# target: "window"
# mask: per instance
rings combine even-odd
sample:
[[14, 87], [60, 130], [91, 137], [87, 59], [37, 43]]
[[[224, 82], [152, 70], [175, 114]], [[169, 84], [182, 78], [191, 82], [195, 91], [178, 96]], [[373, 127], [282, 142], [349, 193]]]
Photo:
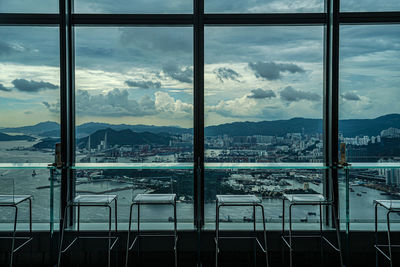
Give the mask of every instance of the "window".
[[[76, 35], [76, 111], [76, 159], [77, 163], [153, 163], [193, 163], [193, 104], [192, 29], [188, 27], [164, 28], [150, 27], [127, 28], [91, 28], [77, 27], [75, 31]], [[119, 215], [122, 221], [129, 219], [129, 206], [132, 199], [139, 193], [149, 192], [158, 193], [176, 193], [180, 201], [178, 209], [185, 220], [192, 220], [193, 216], [192, 206], [193, 196], [193, 172], [176, 170], [102, 170], [80, 170], [76, 172], [77, 186], [77, 193], [82, 192], [100, 193], [117, 192], [119, 199]], [[153, 220], [158, 220], [158, 211], [154, 209]]]
[[[0, 163], [49, 163], [54, 162], [54, 153], [55, 143], [59, 142], [60, 131], [59, 120], [60, 116], [59, 103], [59, 57], [58, 28], [42, 27], [0, 27], [0, 33], [2, 37], [0, 44], [0, 112]], [[11, 169], [0, 169], [1, 180], [7, 181], [2, 189], [3, 193], [26, 194], [33, 195], [35, 199], [33, 203], [33, 220], [39, 222], [49, 222], [49, 208], [50, 193], [49, 170], [37, 169], [27, 169], [23, 170]], [[9, 219], [11, 214], [3, 213], [1, 219]], [[55, 184], [58, 185], [60, 177], [57, 173]], [[55, 188], [55, 196], [59, 194], [59, 188]]]
[[[323, 49], [323, 28], [318, 26], [296, 27], [274, 27], [206, 27], [205, 33], [205, 163], [227, 162], [239, 165], [243, 163], [288, 162], [323, 162], [322, 123], [323, 67], [322, 59]], [[282, 211], [281, 195], [285, 192], [321, 192], [322, 173], [314, 170], [297, 171], [293, 170], [263, 170], [245, 169], [240, 171], [228, 170], [207, 170], [205, 177], [206, 202], [215, 200], [215, 194], [254, 194], [266, 198], [264, 202], [271, 220], [277, 221]], [[210, 220], [215, 216], [214, 204], [206, 205], [206, 218]], [[317, 191], [308, 188], [314, 184]]]
[[192, 13], [192, 9], [193, 1], [183, 0], [171, 0], [167, 1], [159, 0], [75, 0], [74, 8], [76, 13], [136, 13], [163, 14], [172, 13], [177, 14]]
[[324, 1], [320, 0], [267, 0], [269, 1], [261, 0], [254, 0], [232, 1], [205, 0], [205, 12], [208, 13], [301, 13], [324, 12]]
[[58, 13], [59, 5], [58, 7], [59, 1], [57, 0], [3, 0], [0, 3], [0, 13]]
[[[398, 85], [400, 81], [399, 72], [400, 65], [396, 59], [400, 57], [400, 27], [396, 25], [368, 26], [341, 26], [340, 67], [340, 101], [339, 142], [346, 143], [348, 161], [352, 163], [363, 162], [375, 163], [400, 162], [400, 126], [398, 122], [400, 118], [398, 104], [400, 97], [398, 90]], [[373, 221], [373, 199], [392, 199], [400, 190], [400, 173], [398, 169], [355, 169], [350, 171], [350, 212], [351, 220], [355, 222]]]

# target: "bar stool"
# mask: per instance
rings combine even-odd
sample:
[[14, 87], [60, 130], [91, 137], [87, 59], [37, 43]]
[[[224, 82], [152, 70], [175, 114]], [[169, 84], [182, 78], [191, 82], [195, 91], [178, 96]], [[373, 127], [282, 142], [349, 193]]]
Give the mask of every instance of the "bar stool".
[[[62, 226], [58, 258], [58, 267], [61, 263], [61, 255], [67, 251], [78, 239], [108, 239], [108, 266], [110, 266], [111, 251], [115, 245], [118, 240], [117, 233], [117, 195], [77, 195], [73, 200], [68, 202], [65, 209]], [[103, 236], [80, 236], [80, 207], [107, 207], [109, 210], [109, 228], [107, 237]], [[63, 248], [63, 243], [65, 228], [65, 222], [68, 209], [73, 207], [77, 207], [77, 211], [78, 215], [77, 220], [77, 229], [75, 238], [68, 245], [64, 250]], [[115, 225], [114, 236], [111, 235], [112, 231], [112, 202], [114, 202], [115, 218]], [[110, 240], [114, 240], [112, 244]]]
[[[323, 240], [332, 247], [335, 251], [339, 252], [341, 266], [343, 266], [342, 253], [341, 249], [339, 224], [337, 218], [333, 201], [328, 200], [321, 194], [284, 194], [282, 198], [283, 200], [282, 225], [282, 234], [281, 236], [285, 244], [288, 246], [290, 254], [290, 267], [294, 266], [293, 265], [292, 252], [293, 254], [292, 239], [295, 238], [309, 238], [318, 237]], [[320, 216], [320, 235], [292, 235], [292, 206], [319, 206]], [[323, 234], [322, 227], [322, 206], [331, 206], [332, 210], [333, 217], [335, 224], [338, 246], [339, 247], [334, 246]], [[285, 200], [289, 201], [289, 236], [285, 235]], [[285, 239], [289, 237], [289, 241]]]
[[[378, 266], [378, 257], [380, 252], [385, 258], [389, 260], [390, 264], [391, 267], [393, 266], [392, 255], [392, 247], [400, 247], [400, 245], [398, 244], [392, 244], [391, 241], [390, 218], [390, 213], [400, 213], [400, 200], [374, 200], [375, 206], [375, 244], [374, 246], [376, 250], [376, 266]], [[387, 231], [388, 243], [386, 244], [378, 244], [378, 216], [377, 212], [378, 210], [378, 206], [380, 206], [387, 210], [386, 218], [387, 220]], [[387, 247], [389, 252], [389, 256], [380, 248], [385, 248], [383, 247]]]
[[[12, 236], [8, 236], [0, 237], [0, 239], [12, 239], [12, 242], [10, 254], [10, 267], [13, 266], [13, 259], [14, 253], [19, 250], [27, 244], [33, 240], [32, 231], [32, 195], [0, 195], [0, 207], [11, 207], [15, 208], [13, 232]], [[29, 236], [16, 236], [17, 229], [16, 231], [18, 216], [18, 205], [26, 201], [30, 202], [29, 203]], [[15, 248], [15, 244], [16, 240], [26, 240], [21, 244]]]
[[[129, 224], [128, 231], [126, 255], [126, 266], [128, 266], [129, 255], [129, 251], [132, 250], [136, 242], [138, 243], [138, 253], [140, 253], [140, 248], [139, 244], [141, 236], [162, 237], [174, 237], [174, 261], [175, 267], [177, 267], [177, 243], [178, 239], [177, 230], [176, 194], [138, 194], [134, 199], [130, 207]], [[173, 219], [174, 225], [174, 235], [162, 234], [140, 234], [140, 205], [173, 205], [174, 215]], [[137, 217], [137, 235], [131, 245], [130, 243], [130, 238], [132, 218], [132, 210], [135, 205], [137, 205], [138, 212]]]
[[[215, 264], [216, 267], [218, 266], [219, 243], [219, 239], [254, 239], [265, 254], [266, 264], [268, 267], [268, 254], [267, 247], [266, 230], [264, 208], [262, 205], [262, 200], [258, 198], [254, 195], [216, 195], [216, 234], [215, 241], [216, 245]], [[219, 236], [219, 209], [224, 206], [236, 206], [247, 207], [245, 206], [253, 207], [253, 224], [254, 236], [242, 237], [223, 237]], [[256, 220], [255, 213], [256, 207], [260, 207], [262, 212], [263, 231], [264, 243], [264, 247], [256, 236]]]

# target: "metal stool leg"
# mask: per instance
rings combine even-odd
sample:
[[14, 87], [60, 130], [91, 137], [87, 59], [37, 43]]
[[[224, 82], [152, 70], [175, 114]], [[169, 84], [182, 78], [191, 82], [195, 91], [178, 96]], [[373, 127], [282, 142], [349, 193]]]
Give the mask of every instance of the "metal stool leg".
[[266, 266], [268, 267], [269, 265], [268, 256], [267, 239], [266, 234], [266, 230], [265, 215], [264, 208], [261, 204], [260, 206], [262, 211], [263, 228], [264, 245], [266, 261]]
[[69, 206], [67, 205], [65, 209], [63, 218], [62, 219], [62, 223], [60, 237], [60, 243], [59, 248], [58, 261], [57, 266], [60, 267], [61, 261], [62, 248], [64, 236], [65, 222], [66, 217], [68, 209]]
[[14, 204], [15, 212], [14, 223], [13, 234], [12, 243], [10, 259], [10, 267], [14, 266], [13, 265], [13, 259], [15, 244], [16, 230], [18, 215], [18, 207], [15, 205]]
[[[256, 228], [256, 222], [255, 207], [253, 204], [253, 232], [254, 238], [258, 238], [257, 237]], [[257, 249], [256, 245], [256, 241], [255, 239], [253, 240], [254, 262], [254, 266], [258, 265], [257, 264], [256, 249]]]
[[389, 259], [390, 263], [390, 267], [393, 267], [392, 258], [391, 241], [390, 224], [390, 211], [388, 211], [387, 214], [387, 228], [388, 244], [389, 255], [390, 261]]
[[138, 249], [138, 259], [140, 264], [140, 238], [141, 240], [140, 231], [140, 203], [137, 204], [138, 209], [136, 210], [138, 210], [137, 219], [137, 235], [138, 241], [137, 239], [138, 245], [137, 244]]
[[175, 198], [173, 207], [174, 209], [174, 251], [175, 263], [175, 267], [177, 267], [178, 258], [177, 255], [177, 213], [176, 200]]
[[379, 258], [379, 254], [376, 246], [378, 245], [378, 222], [377, 213], [378, 203], [376, 203], [375, 206], [375, 246], [376, 262], [376, 267], [378, 267], [379, 263], [378, 265]]
[[126, 261], [125, 266], [128, 267], [129, 254], [130, 248], [131, 250], [130, 245], [130, 236], [131, 228], [132, 214], [133, 204], [130, 205], [130, 210], [128, 230], [127, 240], [126, 257]]
[[217, 200], [216, 205], [216, 240], [215, 238], [216, 246], [215, 263], [215, 267], [218, 267], [218, 258], [219, 248], [218, 244], [219, 232], [219, 205]]
[[292, 257], [293, 259], [292, 251], [293, 253], [292, 244], [292, 206], [294, 205], [290, 204], [289, 207], [289, 248], [290, 258], [289, 256], [290, 263], [290, 267], [294, 266], [293, 265], [293, 262]]
[[112, 210], [111, 206], [108, 206], [109, 212], [109, 223], [108, 240], [108, 267], [110, 267], [111, 257], [111, 237], [112, 221]]
[[331, 204], [333, 217], [335, 225], [337, 238], [339, 254], [340, 258], [340, 263], [342, 267], [343, 265], [343, 261], [341, 245], [340, 232], [340, 224], [339, 219], [336, 214], [336, 212], [335, 205]]
[[320, 220], [319, 218], [320, 228], [320, 246], [321, 266], [322, 266], [324, 261], [323, 258], [324, 254], [323, 256], [323, 239], [322, 222], [322, 206], [320, 202], [319, 207], [319, 212]]

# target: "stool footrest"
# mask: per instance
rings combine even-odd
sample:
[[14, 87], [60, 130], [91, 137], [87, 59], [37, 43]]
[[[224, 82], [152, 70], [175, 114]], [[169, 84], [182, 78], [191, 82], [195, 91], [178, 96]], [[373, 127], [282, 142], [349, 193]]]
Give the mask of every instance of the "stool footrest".
[[[325, 236], [321, 235], [292, 235], [291, 238], [319, 238], [323, 240], [335, 250], [335, 251], [340, 252], [340, 249], [338, 248], [329, 241]], [[286, 245], [291, 249], [293, 249], [292, 248], [288, 241], [286, 239], [291, 237], [287, 235], [283, 235], [281, 236]]]
[[[15, 248], [13, 252], [16, 252], [27, 244], [33, 240], [33, 237], [29, 237], [28, 239], [16, 248]], [[24, 238], [18, 238], [21, 239], [26, 239]]]
[[114, 239], [114, 240], [111, 246], [110, 245], [110, 249], [112, 249], [116, 243], [118, 241], [119, 237], [113, 236], [108, 237], [104, 236], [76, 236], [63, 251], [61, 247], [61, 253], [65, 253], [78, 239]]
[[[220, 239], [253, 239], [257, 241], [257, 243], [262, 251], [264, 252], [262, 253], [267, 253], [266, 249], [264, 248], [257, 237], [218, 237], [218, 241]], [[217, 239], [215, 236], [214, 240], [216, 245], [218, 245]], [[218, 253], [219, 252], [219, 248], [217, 248]]]
[[383, 246], [381, 245], [374, 245], [375, 249], [384, 256], [387, 260], [391, 261], [390, 255], [389, 257], [381, 248], [380, 250], [380, 246]]

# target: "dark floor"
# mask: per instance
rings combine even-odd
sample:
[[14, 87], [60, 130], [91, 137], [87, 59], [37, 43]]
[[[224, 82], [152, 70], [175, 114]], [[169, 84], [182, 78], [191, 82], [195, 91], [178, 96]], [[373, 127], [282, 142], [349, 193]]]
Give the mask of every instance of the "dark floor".
[[[57, 233], [51, 239], [48, 233], [35, 233], [34, 241], [32, 247], [28, 246], [15, 254], [14, 266], [54, 266], [57, 260], [58, 242]], [[323, 244], [323, 253], [321, 254], [321, 244], [318, 238], [296, 240], [293, 256], [293, 266], [340, 266], [339, 254], [334, 251], [327, 245]], [[173, 242], [167, 238], [147, 238], [141, 242], [141, 253], [139, 258], [136, 251], [132, 251], [130, 255], [129, 266], [174, 266], [172, 246]], [[82, 240], [62, 257], [62, 266], [107, 266], [107, 240]], [[253, 248], [254, 242], [241, 240], [226, 240], [221, 243], [221, 252], [219, 256], [219, 266], [266, 266], [264, 254], [258, 251], [255, 259]], [[343, 253], [344, 259], [348, 256], [347, 266], [375, 266], [374, 236], [373, 232], [356, 232], [351, 234], [349, 241], [350, 254]], [[196, 266], [196, 232], [179, 232], [178, 266]], [[289, 253], [281, 241], [280, 232], [268, 232], [269, 260], [269, 266], [289, 266]], [[214, 232], [209, 231], [202, 234], [202, 251], [201, 256], [202, 266], [215, 266], [215, 246], [213, 240]], [[120, 241], [111, 255], [111, 266], [125, 266], [126, 233], [120, 232]], [[0, 239], [0, 266], [7, 266], [9, 262], [9, 255], [7, 251], [11, 244], [7, 241]], [[400, 266], [400, 248], [393, 252], [394, 258], [393, 266]], [[393, 236], [393, 242], [400, 243], [400, 232], [395, 232]], [[389, 262], [380, 256], [380, 266], [389, 266]], [[249, 234], [245, 232], [225, 232], [226, 235]], [[330, 232], [328, 236], [336, 245], [334, 232]], [[380, 233], [380, 237], [384, 242], [386, 238], [385, 233]], [[345, 243], [343, 238], [342, 243], [344, 249]], [[67, 235], [67, 239], [72, 237]]]

